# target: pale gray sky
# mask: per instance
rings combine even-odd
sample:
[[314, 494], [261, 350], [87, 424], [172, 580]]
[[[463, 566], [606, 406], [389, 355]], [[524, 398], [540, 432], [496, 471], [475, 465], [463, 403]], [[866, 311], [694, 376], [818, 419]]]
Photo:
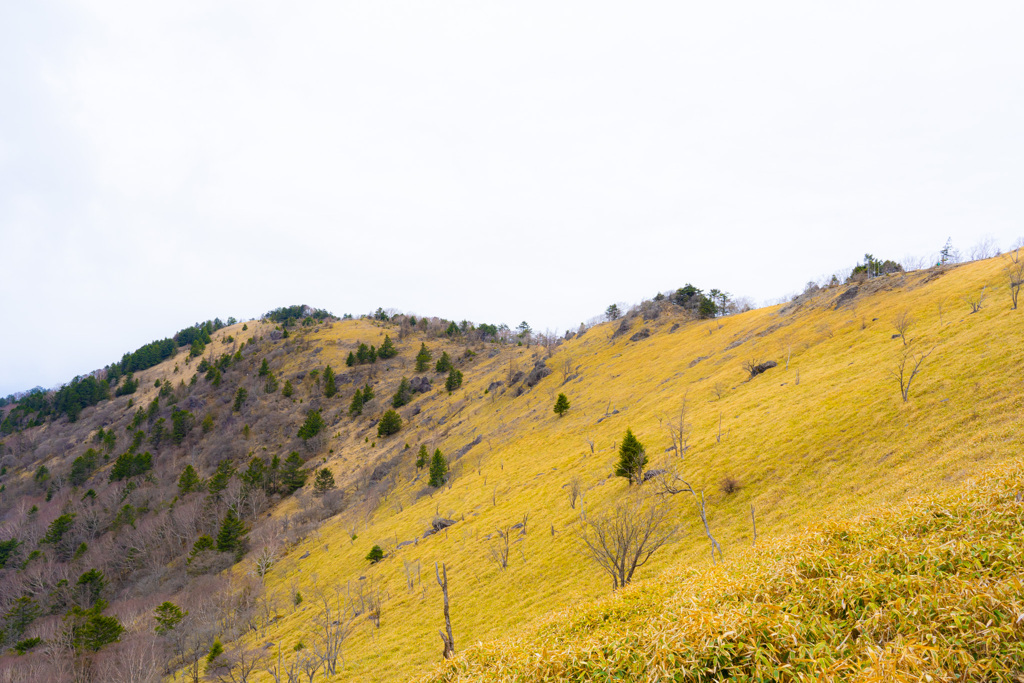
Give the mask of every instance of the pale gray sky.
[[423, 314], [564, 330], [601, 312], [611, 301], [631, 302], [689, 282], [764, 301], [801, 289], [805, 281], [853, 264], [867, 251], [885, 258], [934, 255], [949, 236], [964, 252], [987, 234], [1005, 248], [1024, 232], [1024, 41], [1021, 3], [915, 3], [443, 2], [17, 2], [0, 2], [0, 306], [0, 393], [60, 383], [200, 319], [255, 316], [275, 306], [303, 303], [356, 314], [383, 306]]

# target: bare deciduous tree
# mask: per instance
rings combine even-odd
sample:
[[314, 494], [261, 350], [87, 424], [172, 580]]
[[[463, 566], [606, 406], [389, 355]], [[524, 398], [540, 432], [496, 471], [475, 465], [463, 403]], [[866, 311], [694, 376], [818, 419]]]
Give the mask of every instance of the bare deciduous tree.
[[986, 296], [986, 288], [983, 287], [980, 293], [976, 294], [968, 294], [964, 296], [964, 301], [968, 304], [971, 309], [971, 314], [975, 313], [981, 310]]
[[676, 453], [679, 457], [683, 457], [684, 453], [688, 450], [688, 441], [690, 436], [691, 426], [687, 420], [688, 414], [688, 392], [684, 394], [677, 413], [670, 419], [665, 421], [665, 425], [669, 433]]
[[680, 493], [689, 493], [693, 495], [698, 504], [698, 511], [707, 537], [711, 545], [711, 555], [713, 565], [716, 560], [716, 551], [719, 560], [723, 559], [721, 546], [713, 536], [707, 518], [705, 501], [703, 490], [696, 492], [691, 485], [677, 474], [670, 474], [666, 472], [656, 477], [656, 487], [659, 495], [674, 495]]
[[1024, 283], [1024, 257], [1022, 259], [1021, 248], [1019, 247], [1009, 253], [1009, 262], [1005, 271], [1008, 279], [1010, 290], [1012, 306], [1012, 310], [1016, 310], [1018, 303], [1018, 296], [1021, 288]]
[[907, 337], [908, 332], [912, 329], [916, 321], [909, 311], [906, 310], [896, 315], [892, 322], [893, 328], [901, 339], [904, 346], [907, 346], [910, 342]]
[[340, 658], [344, 666], [342, 647], [351, 630], [351, 612], [342, 600], [340, 590], [321, 589], [317, 594], [317, 611], [313, 619], [316, 630], [312, 642], [312, 653], [329, 676], [334, 676], [337, 671], [337, 663]]
[[903, 402], [907, 402], [909, 398], [909, 393], [913, 381], [919, 372], [924, 361], [934, 350], [934, 348], [925, 353], [917, 353], [909, 346], [903, 348], [903, 350], [899, 357], [897, 364], [894, 370], [890, 371], [891, 376], [898, 381]]
[[497, 537], [496, 541], [492, 543], [489, 549], [490, 556], [499, 566], [503, 570], [507, 568], [508, 564], [510, 544], [511, 527], [496, 528]]
[[575, 509], [576, 501], [580, 496], [582, 488], [582, 483], [579, 477], [573, 476], [566, 486], [571, 509]]
[[666, 521], [668, 511], [665, 506], [652, 502], [640, 494], [619, 501], [609, 510], [602, 514], [582, 516], [577, 532], [578, 537], [584, 552], [612, 577], [614, 590], [629, 583], [637, 569], [645, 564], [656, 551], [671, 539], [678, 528], [674, 526], [668, 528]]
[[449, 607], [448, 581], [446, 570], [446, 566], [442, 564], [441, 569], [439, 574], [437, 563], [435, 563], [435, 573], [437, 581], [442, 590], [443, 596], [443, 609], [445, 624], [445, 631], [438, 630], [444, 645], [443, 655], [444, 659], [450, 659], [455, 655], [454, 642], [451, 625]]

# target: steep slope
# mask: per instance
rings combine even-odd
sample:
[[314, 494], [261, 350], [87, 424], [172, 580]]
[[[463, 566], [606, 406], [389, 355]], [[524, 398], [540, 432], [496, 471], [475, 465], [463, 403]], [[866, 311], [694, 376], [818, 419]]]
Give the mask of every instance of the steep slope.
[[[581, 514], [599, 514], [635, 488], [614, 474], [618, 444], [629, 427], [646, 447], [651, 467], [679, 474], [706, 496], [708, 523], [730, 566], [753, 542], [752, 508], [760, 544], [779, 542], [826, 518], [844, 519], [956, 484], [1015, 456], [1021, 447], [1021, 312], [1010, 310], [1002, 258], [958, 266], [892, 275], [807, 293], [788, 305], [703, 321], [666, 301], [647, 301], [621, 320], [593, 327], [561, 343], [498, 344], [456, 331], [439, 319], [339, 320], [291, 327], [287, 339], [273, 322], [248, 322], [217, 331], [205, 356], [208, 365], [230, 354], [217, 387], [180, 354], [139, 373], [139, 391], [83, 410], [75, 423], [62, 419], [22, 431], [4, 440], [3, 534], [31, 549], [61, 512], [73, 509], [103, 520], [103, 533], [64, 566], [37, 560], [25, 570], [0, 570], [5, 615], [18, 595], [101, 566], [113, 579], [104, 594], [136, 643], [152, 637], [152, 608], [166, 598], [190, 609], [188, 652], [175, 660], [199, 662], [218, 634], [230, 652], [249, 647], [289, 666], [315, 646], [324, 595], [349, 628], [335, 680], [403, 680], [419, 675], [440, 659], [441, 595], [434, 577], [435, 562], [447, 565], [456, 650], [492, 639], [554, 610], [575, 609], [611, 591], [611, 580], [581, 552], [576, 532]], [[179, 407], [194, 412], [196, 426], [180, 441], [154, 445], [152, 476], [107, 484], [115, 453], [77, 490], [62, 479], [101, 428], [116, 430], [122, 450], [136, 411], [160, 395], [156, 381], [174, 386], [174, 406], [165, 395], [144, 428], [149, 445], [159, 416], [169, 421]], [[692, 496], [665, 496], [679, 533], [635, 575], [639, 581], [699, 576], [709, 565], [709, 546]], [[254, 496], [242, 476], [252, 459], [284, 458], [300, 451], [308, 472], [329, 467], [338, 489], [321, 497], [311, 495], [312, 478], [293, 495], [277, 490]], [[214, 580], [211, 573], [231, 563], [231, 554], [211, 554], [201, 573], [185, 561], [199, 534], [216, 534], [226, 508], [245, 508], [250, 553]], [[404, 427], [394, 436], [378, 437], [377, 423], [404, 377], [430, 378], [433, 387], [399, 409]], [[208, 482], [223, 462], [237, 468], [222, 494], [178, 493], [177, 478], [188, 463]], [[447, 484], [435, 490], [415, 461], [421, 445], [442, 451], [451, 469]], [[345, 360], [362, 343], [380, 348], [387, 336], [397, 345], [397, 358], [348, 367]], [[904, 401], [893, 373], [906, 352], [912, 363], [926, 355]], [[303, 442], [296, 435], [309, 409], [321, 412], [327, 435]], [[465, 379], [450, 393], [433, 363], [446, 351]], [[61, 619], [38, 619], [24, 634], [52, 642]], [[375, 395], [358, 417], [348, 415], [353, 393], [369, 384]], [[37, 662], [39, 680], [49, 680], [43, 652], [34, 651], [16, 663], [22, 673]], [[322, 373], [328, 364], [337, 372], [338, 395], [325, 397]], [[432, 354], [429, 372], [414, 372], [416, 353], [424, 342]], [[120, 528], [115, 515], [127, 500], [138, 519]], [[511, 531], [506, 568], [494, 558], [504, 553], [496, 530]], [[897, 338], [893, 320], [906, 312], [917, 322]], [[669, 428], [683, 412], [684, 436], [677, 451]], [[572, 407], [561, 418], [552, 411], [558, 393], [566, 393]], [[989, 298], [976, 314], [963, 299], [984, 290]], [[779, 364], [752, 378], [745, 368], [771, 360]], [[373, 566], [365, 557], [376, 544], [387, 556]], [[34, 480], [43, 463], [59, 483]], [[82, 502], [86, 487], [96, 488], [99, 503]], [[455, 523], [431, 534], [436, 517]], [[258, 373], [264, 360], [277, 385]], [[239, 388], [248, 395], [234, 410]], [[198, 425], [212, 414], [210, 430]]]
[[[560, 346], [547, 363], [557, 370], [521, 397], [507, 386], [485, 391], [517, 368], [529, 371], [544, 349], [512, 347], [467, 364], [463, 390], [426, 399], [396, 443], [412, 445], [397, 471], [394, 490], [377, 506], [327, 525], [272, 572], [269, 586], [282, 594], [311, 584], [342, 587], [347, 596], [368, 583], [382, 590], [380, 627], [359, 616], [346, 643], [346, 677], [383, 680], [407, 678], [440, 654], [441, 597], [433, 578], [435, 561], [446, 563], [451, 585], [452, 618], [457, 646], [499, 636], [528, 618], [608, 592], [610, 581], [580, 553], [573, 529], [581, 510], [598, 511], [624, 494], [626, 481], [612, 477], [617, 443], [629, 426], [646, 446], [654, 466], [673, 467], [707, 495], [709, 524], [728, 556], [751, 543], [751, 504], [755, 508], [760, 538], [784, 537], [825, 516], [841, 517], [868, 511], [950, 484], [1014, 455], [1021, 445], [1020, 312], [1010, 311], [999, 259], [949, 269], [897, 275], [822, 291], [785, 307], [759, 310], [714, 321], [684, 321], [669, 307], [648, 306], [652, 319], [633, 318], [629, 331], [617, 336], [618, 322], [597, 327]], [[676, 495], [671, 504], [682, 529], [679, 541], [664, 548], [639, 573], [652, 578], [667, 567], [707, 565], [708, 547], [693, 501]], [[411, 462], [420, 442], [454, 454], [481, 437], [479, 442], [455, 462], [451, 485], [431, 494]], [[928, 354], [904, 404], [892, 374], [905, 347], [890, 322], [904, 310], [913, 314], [912, 348]], [[312, 605], [284, 613], [265, 633], [268, 642], [310, 639]], [[355, 431], [336, 446], [331, 466], [373, 461], [365, 431]], [[518, 536], [506, 570], [491, 558], [497, 530], [524, 520], [528, 534]], [[690, 434], [682, 459], [672, 452], [664, 423], [677, 415], [685, 397]], [[744, 363], [776, 359], [780, 365], [748, 381]], [[988, 289], [988, 305], [972, 315], [962, 297]], [[436, 514], [458, 521], [443, 533], [422, 538]], [[374, 543], [390, 551], [389, 558], [371, 568], [363, 557]], [[573, 510], [565, 490], [575, 477], [581, 480], [585, 498]], [[573, 408], [561, 419], [552, 413], [555, 394], [567, 393]], [[420, 578], [407, 588], [405, 571], [410, 562]], [[725, 478], [735, 478], [738, 489], [727, 494], [721, 485]], [[644, 327], [650, 336], [630, 341]]]

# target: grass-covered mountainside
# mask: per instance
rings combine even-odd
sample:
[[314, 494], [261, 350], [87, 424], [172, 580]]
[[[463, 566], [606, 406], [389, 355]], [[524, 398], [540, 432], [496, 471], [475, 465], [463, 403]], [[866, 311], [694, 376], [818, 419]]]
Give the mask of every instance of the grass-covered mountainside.
[[[1018, 489], [1024, 356], [1021, 311], [1011, 308], [1010, 256], [967, 264], [869, 277], [808, 291], [785, 305], [715, 317], [672, 296], [644, 302], [623, 317], [558, 339], [402, 314], [339, 320], [322, 311], [283, 308], [257, 322], [197, 326], [187, 342], [154, 346], [154, 364], [128, 362], [94, 381], [105, 396], [61, 412], [38, 396], [1, 407], [7, 426], [0, 455], [0, 635], [8, 652], [0, 658], [0, 680], [289, 680], [289, 672], [316, 680], [496, 679], [609, 680], [678, 675], [680, 680], [809, 678], [987, 677], [1020, 666]], [[618, 510], [628, 521], [651, 520], [652, 537], [666, 540], [619, 590], [586, 548]], [[446, 569], [455, 660], [441, 664], [444, 600], [434, 565]], [[615, 473], [636, 441], [647, 461], [633, 481]]]

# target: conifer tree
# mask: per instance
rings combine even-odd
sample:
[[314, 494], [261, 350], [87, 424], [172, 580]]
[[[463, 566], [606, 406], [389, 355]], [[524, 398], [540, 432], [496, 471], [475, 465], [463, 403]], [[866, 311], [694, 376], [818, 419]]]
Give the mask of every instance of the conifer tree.
[[278, 388], [278, 381], [276, 377], [273, 372], [270, 372], [266, 375], [266, 379], [264, 389], [265, 393], [271, 394], [276, 392]]
[[219, 552], [240, 552], [243, 546], [244, 537], [248, 532], [243, 522], [237, 516], [232, 508], [229, 508], [221, 524], [216, 541], [216, 547]]
[[348, 414], [353, 417], [361, 415], [363, 406], [363, 394], [361, 390], [357, 389], [350, 404]]
[[399, 408], [409, 403], [412, 398], [412, 389], [410, 383], [406, 377], [402, 377], [400, 384], [392, 400], [392, 406], [395, 408]]
[[450, 371], [453, 366], [449, 354], [445, 351], [435, 365], [436, 372], [441, 373]]
[[166, 600], [154, 609], [154, 618], [157, 624], [154, 630], [158, 635], [166, 635], [175, 629], [188, 614], [188, 611], [184, 611], [174, 604]]
[[421, 343], [421, 347], [415, 359], [416, 363], [415, 368], [416, 372], [423, 372], [427, 371], [430, 362], [432, 358], [432, 354], [426, 346], [425, 343]]
[[208, 486], [208, 491], [211, 498], [219, 498], [219, 493], [226, 489], [231, 477], [235, 474], [235, 469], [230, 460], [226, 459], [220, 462], [214, 474], [209, 481]]
[[463, 373], [455, 368], [451, 368], [445, 384], [447, 392], [452, 392], [461, 387], [463, 379]]
[[292, 397], [294, 393], [294, 389], [292, 384], [290, 380], [286, 380], [284, 387], [282, 389], [282, 395], [288, 398]]
[[399, 414], [394, 410], [389, 410], [384, 413], [378, 425], [378, 437], [386, 437], [399, 432], [402, 426], [402, 420]]
[[444, 484], [448, 470], [448, 466], [440, 449], [436, 449], [433, 455], [430, 466], [430, 474], [429, 485], [435, 488], [439, 488]]
[[374, 399], [374, 393], [372, 387], [367, 382], [363, 388], [363, 401], [364, 405], [368, 403]]
[[615, 475], [627, 478], [630, 484], [642, 482], [643, 470], [647, 463], [647, 457], [643, 446], [633, 434], [628, 428], [619, 449], [619, 461], [615, 471]]
[[310, 410], [307, 414], [307, 418], [302, 426], [299, 430], [297, 436], [306, 441], [320, 433], [326, 426], [319, 410]]
[[202, 487], [202, 482], [192, 464], [187, 464], [181, 474], [178, 481], [179, 495], [182, 496], [192, 492], [200, 491]]
[[281, 485], [284, 491], [289, 494], [305, 485], [307, 474], [302, 468], [304, 463], [302, 458], [297, 451], [292, 451], [284, 461], [281, 472]]
[[568, 399], [564, 393], [559, 393], [553, 409], [556, 414], [561, 417], [569, 410], [570, 406]]
[[430, 457], [427, 448], [425, 444], [422, 444], [418, 452], [416, 462], [416, 468], [421, 469], [426, 466], [428, 458]]
[[335, 374], [330, 365], [327, 365], [323, 373], [324, 385], [324, 394], [326, 398], [331, 398], [338, 393], [336, 382]]
[[258, 372], [258, 376], [263, 377], [267, 375], [270, 372], [268, 360], [265, 357], [262, 362]]
[[330, 469], [325, 467], [318, 470], [314, 479], [313, 490], [315, 496], [322, 496], [335, 487], [335, 481], [332, 473]]
[[388, 335], [386, 335], [381, 347], [378, 352], [378, 356], [383, 360], [389, 359], [393, 357], [397, 356], [398, 352], [392, 341]]
[[346, 364], [348, 367], [352, 367], [356, 364], [357, 360], [355, 354], [350, 351], [346, 360]]

